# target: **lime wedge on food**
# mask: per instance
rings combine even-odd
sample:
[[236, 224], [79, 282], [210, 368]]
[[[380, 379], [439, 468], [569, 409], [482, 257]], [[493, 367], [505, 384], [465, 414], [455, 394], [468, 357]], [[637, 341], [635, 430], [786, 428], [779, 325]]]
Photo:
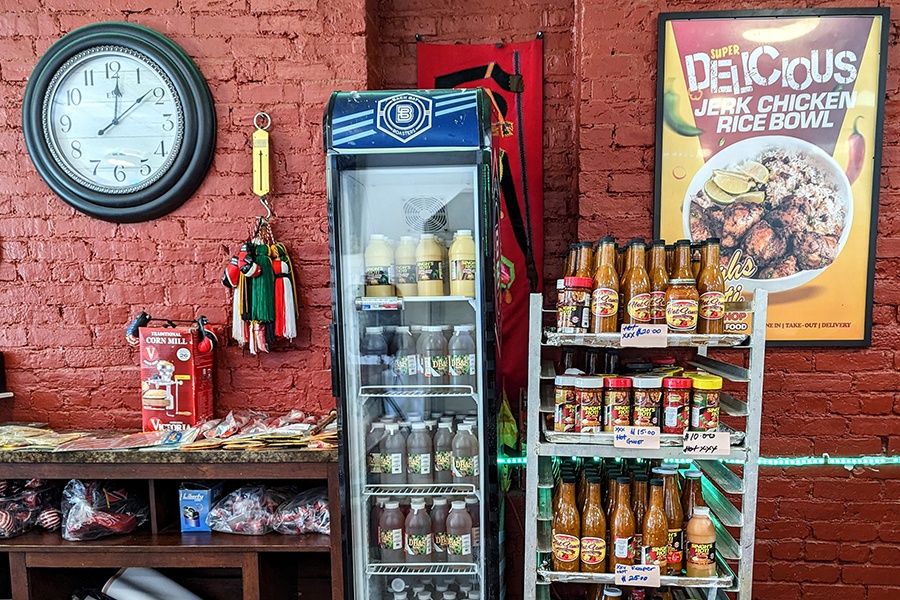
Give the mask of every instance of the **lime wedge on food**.
[[770, 173], [766, 166], [756, 161], [747, 161], [738, 167], [739, 170], [749, 176], [758, 183], [763, 184], [768, 182]]
[[714, 177], [722, 175], [730, 176], [736, 178], [745, 180], [750, 182], [751, 178], [748, 174], [740, 171], [732, 171], [717, 169], [712, 170], [712, 176]]
[[734, 202], [742, 202], [759, 204], [763, 204], [765, 200], [765, 193], [761, 191], [755, 191], [739, 195], [734, 198]]
[[729, 173], [722, 173], [713, 176], [713, 182], [725, 192], [734, 195], [739, 195], [750, 191], [753, 185], [749, 180], [739, 177]]
[[734, 200], [732, 196], [723, 190], [711, 179], [704, 184], [704, 191], [709, 198], [715, 203], [724, 206], [731, 204]]

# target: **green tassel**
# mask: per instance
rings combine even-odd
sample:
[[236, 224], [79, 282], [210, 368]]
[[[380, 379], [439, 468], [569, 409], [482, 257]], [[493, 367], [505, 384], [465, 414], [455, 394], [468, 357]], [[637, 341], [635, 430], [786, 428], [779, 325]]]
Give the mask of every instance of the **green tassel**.
[[268, 254], [268, 246], [259, 244], [256, 248], [256, 262], [262, 272], [256, 277], [251, 279], [252, 293], [252, 320], [263, 322], [275, 322], [275, 294], [273, 266]]

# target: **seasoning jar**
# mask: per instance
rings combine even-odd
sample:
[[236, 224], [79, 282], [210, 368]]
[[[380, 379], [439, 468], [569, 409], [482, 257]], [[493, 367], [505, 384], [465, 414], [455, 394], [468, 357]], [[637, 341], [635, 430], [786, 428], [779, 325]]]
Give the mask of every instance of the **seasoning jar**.
[[587, 333], [589, 325], [592, 279], [588, 277], [566, 277], [561, 295], [557, 304], [557, 330], [561, 333], [571, 333], [580, 334]]
[[692, 379], [685, 377], [665, 377], [662, 382], [663, 391], [662, 404], [662, 432], [668, 434], [683, 434], [688, 427], [689, 419], [692, 383]]
[[578, 378], [570, 375], [561, 375], [555, 377], [555, 394], [554, 427], [554, 432], [575, 432], [575, 427], [577, 406], [575, 385]]
[[650, 375], [631, 376], [633, 391], [632, 425], [646, 427], [659, 427], [660, 416], [663, 377]]
[[698, 374], [691, 377], [692, 383], [691, 414], [690, 427], [691, 431], [714, 431], [718, 429], [720, 412], [720, 394], [723, 382], [721, 377], [709, 374]]
[[699, 296], [693, 279], [672, 279], [666, 294], [666, 323], [670, 331], [681, 333], [694, 333], [697, 328]]
[[603, 377], [586, 376], [576, 378], [575, 388], [576, 400], [578, 411], [576, 416], [575, 431], [583, 433], [597, 433], [603, 431], [602, 414], [602, 408], [604, 381]]
[[605, 387], [604, 391], [603, 418], [604, 431], [613, 432], [616, 426], [630, 426], [631, 393], [632, 381], [629, 377], [609, 377], [604, 380]]

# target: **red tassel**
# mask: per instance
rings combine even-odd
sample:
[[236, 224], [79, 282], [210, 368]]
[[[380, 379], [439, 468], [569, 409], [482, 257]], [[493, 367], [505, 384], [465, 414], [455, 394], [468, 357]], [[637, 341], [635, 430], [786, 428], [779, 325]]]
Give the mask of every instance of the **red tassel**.
[[285, 338], [285, 316], [284, 277], [282, 275], [285, 266], [283, 262], [279, 260], [273, 260], [273, 268], [275, 275], [275, 332], [276, 336]]

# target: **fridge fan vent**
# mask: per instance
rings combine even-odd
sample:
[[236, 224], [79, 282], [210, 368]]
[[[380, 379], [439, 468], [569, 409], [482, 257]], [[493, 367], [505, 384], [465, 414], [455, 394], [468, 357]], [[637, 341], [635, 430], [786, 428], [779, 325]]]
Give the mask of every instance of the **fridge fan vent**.
[[404, 211], [406, 223], [410, 230], [425, 233], [437, 233], [445, 230], [447, 223], [447, 216], [444, 204], [439, 198], [423, 196], [407, 199], [404, 204]]

